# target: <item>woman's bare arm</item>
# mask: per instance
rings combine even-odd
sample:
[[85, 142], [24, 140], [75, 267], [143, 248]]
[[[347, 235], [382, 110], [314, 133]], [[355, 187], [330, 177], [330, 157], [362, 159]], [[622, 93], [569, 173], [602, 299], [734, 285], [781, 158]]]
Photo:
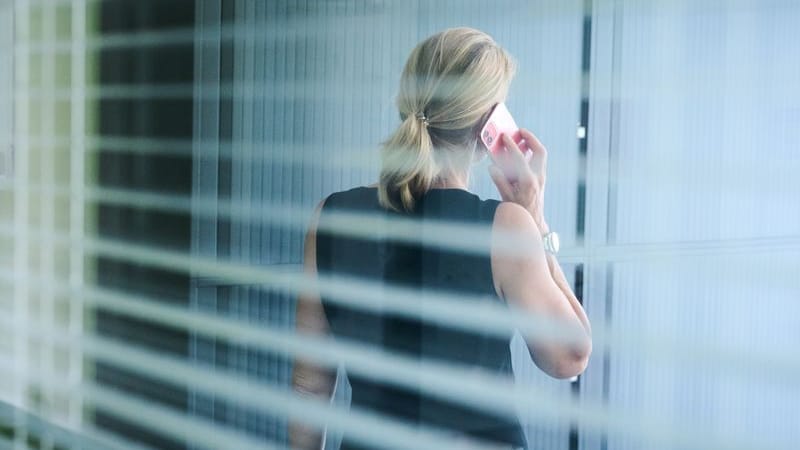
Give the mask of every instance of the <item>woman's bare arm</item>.
[[551, 254], [546, 254], [549, 269], [554, 280], [570, 304], [570, 305], [583, 326], [588, 335], [591, 335], [591, 327], [587, 316], [581, 304], [572, 290], [555, 256]]
[[[544, 248], [539, 228], [527, 210], [514, 203], [504, 202], [498, 208], [495, 216], [492, 249], [492, 270], [498, 294], [508, 301], [509, 305], [537, 315], [560, 325], [565, 334], [576, 338], [569, 344], [561, 339], [526, 339], [533, 361], [546, 373], [557, 378], [569, 378], [584, 371], [591, 351], [591, 336], [588, 322], [582, 308], [573, 294], [556, 261], [550, 262]], [[510, 252], [507, 244], [509, 236], [514, 236], [514, 251]]]
[[[564, 333], [574, 338], [572, 342], [537, 339], [528, 339], [528, 346], [535, 363], [549, 375], [560, 378], [570, 377], [582, 372], [586, 367], [591, 350], [591, 331], [588, 319], [566, 280], [555, 257], [544, 252], [542, 237], [548, 231], [543, 212], [547, 158], [547, 150], [532, 132], [521, 128], [520, 132], [531, 154], [527, 159], [515, 141], [508, 136], [503, 135], [505, 151], [492, 156], [494, 164], [490, 169], [490, 174], [504, 201], [497, 209], [495, 217], [492, 250], [492, 268], [497, 292], [511, 304], [562, 325]], [[502, 242], [509, 234], [514, 236], [512, 243], [514, 254], [509, 253], [509, 247]]]
[[[313, 396], [326, 400], [331, 396], [334, 377], [330, 369], [318, 366], [314, 362], [298, 358], [294, 360], [292, 379], [293, 390], [301, 395]], [[314, 292], [304, 292], [298, 298], [296, 312], [296, 330], [298, 334], [314, 336], [326, 336], [330, 329], [318, 293]], [[292, 420], [289, 424], [289, 441], [291, 448], [302, 449], [320, 449], [322, 436], [318, 429]], [[316, 256], [316, 231], [323, 202], [319, 204], [314, 214], [305, 239], [304, 254], [304, 271], [307, 277], [316, 277], [317, 273]]]
[[[554, 280], [569, 302], [571, 306], [583, 325], [587, 333], [591, 336], [591, 328], [590, 323], [581, 304], [578, 300], [569, 284], [555, 255], [545, 252], [550, 272]], [[534, 219], [542, 236], [546, 235], [550, 230], [548, 224], [542, 219], [538, 220]]]

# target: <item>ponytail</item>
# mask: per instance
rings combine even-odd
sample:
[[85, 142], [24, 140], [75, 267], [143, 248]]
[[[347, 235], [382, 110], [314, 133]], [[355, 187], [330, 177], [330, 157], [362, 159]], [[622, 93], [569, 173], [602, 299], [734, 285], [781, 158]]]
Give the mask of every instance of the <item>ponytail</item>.
[[378, 191], [380, 204], [386, 208], [400, 212], [413, 210], [416, 198], [431, 188], [439, 171], [434, 156], [433, 143], [427, 127], [427, 119], [423, 116], [408, 114], [395, 132], [384, 144], [381, 151], [382, 163]]
[[493, 106], [504, 99], [516, 67], [511, 57], [486, 34], [472, 28], [452, 28], [433, 35], [416, 46], [409, 57], [402, 73], [397, 103], [402, 123], [383, 145], [381, 153], [382, 163], [378, 191], [379, 202], [385, 208], [400, 212], [412, 212], [416, 201], [437, 183], [457, 173], [467, 173], [474, 154], [478, 128]]

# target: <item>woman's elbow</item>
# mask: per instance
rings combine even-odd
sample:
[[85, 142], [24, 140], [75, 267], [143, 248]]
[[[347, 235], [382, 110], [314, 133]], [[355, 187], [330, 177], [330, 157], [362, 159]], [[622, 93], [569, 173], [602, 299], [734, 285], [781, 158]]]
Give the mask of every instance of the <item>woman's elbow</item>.
[[587, 368], [592, 349], [591, 339], [588, 339], [579, 346], [570, 348], [566, 353], [561, 355], [550, 367], [546, 372], [552, 377], [559, 379], [568, 379], [582, 374]]
[[584, 356], [576, 356], [562, 362], [556, 366], [554, 371], [550, 375], [555, 378], [560, 379], [568, 379], [579, 375], [583, 373], [588, 365], [589, 357], [588, 354]]

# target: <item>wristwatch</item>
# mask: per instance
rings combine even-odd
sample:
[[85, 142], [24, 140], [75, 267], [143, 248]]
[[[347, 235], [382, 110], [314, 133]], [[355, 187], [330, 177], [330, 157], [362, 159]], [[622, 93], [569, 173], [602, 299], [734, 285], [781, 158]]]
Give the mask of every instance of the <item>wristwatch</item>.
[[554, 231], [550, 231], [542, 237], [545, 251], [556, 256], [560, 247], [559, 238], [558, 234]]

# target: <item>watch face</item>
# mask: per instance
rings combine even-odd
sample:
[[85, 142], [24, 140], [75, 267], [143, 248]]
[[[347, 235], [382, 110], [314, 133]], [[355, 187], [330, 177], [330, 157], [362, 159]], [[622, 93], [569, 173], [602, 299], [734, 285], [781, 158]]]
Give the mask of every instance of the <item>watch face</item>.
[[544, 236], [544, 243], [545, 249], [549, 252], [554, 254], [558, 253], [560, 245], [558, 234], [555, 232], [550, 232]]

